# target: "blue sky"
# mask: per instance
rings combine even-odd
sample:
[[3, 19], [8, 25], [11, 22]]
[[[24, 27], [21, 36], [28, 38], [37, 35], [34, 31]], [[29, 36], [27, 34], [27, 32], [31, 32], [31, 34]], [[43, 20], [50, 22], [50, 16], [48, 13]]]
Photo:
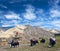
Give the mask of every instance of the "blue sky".
[[10, 27], [18, 25], [29, 25], [36, 26], [40, 26], [44, 28], [50, 28], [60, 30], [60, 0], [0, 0], [0, 27]]

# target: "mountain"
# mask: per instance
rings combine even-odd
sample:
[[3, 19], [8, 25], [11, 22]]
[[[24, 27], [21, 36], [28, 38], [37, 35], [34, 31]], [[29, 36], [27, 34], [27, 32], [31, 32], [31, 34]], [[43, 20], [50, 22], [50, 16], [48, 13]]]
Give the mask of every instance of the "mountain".
[[45, 29], [45, 30], [50, 32], [53, 33], [57, 34], [60, 33], [60, 31], [55, 29]]
[[28, 37], [35, 37], [37, 38], [42, 37], [46, 37], [48, 38], [54, 35], [52, 33], [45, 30], [38, 26], [28, 26], [30, 25], [26, 26], [27, 27], [25, 31], [27, 35], [28, 33], [30, 36]]
[[8, 27], [0, 27], [0, 34], [1, 34], [10, 28]]
[[6, 31], [7, 30], [13, 27], [0, 27], [0, 30]]
[[0, 30], [0, 34], [2, 34], [4, 32], [1, 28]]
[[25, 25], [24, 26], [18, 25], [12, 28], [10, 28], [7, 30], [2, 34], [0, 34], [0, 38], [4, 38], [2, 37], [8, 38], [15, 37], [17, 31], [18, 33], [18, 37], [21, 37], [22, 38], [22, 42], [26, 43], [24, 42], [28, 41], [33, 38], [37, 38], [37, 39], [41, 37], [45, 37], [48, 38], [54, 35], [53, 34], [53, 33], [50, 32], [45, 30], [38, 26]]

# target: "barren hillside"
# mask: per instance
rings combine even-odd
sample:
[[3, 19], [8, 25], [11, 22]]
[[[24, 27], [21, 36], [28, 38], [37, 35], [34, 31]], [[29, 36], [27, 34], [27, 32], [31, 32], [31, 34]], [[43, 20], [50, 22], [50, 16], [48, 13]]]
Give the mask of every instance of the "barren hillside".
[[18, 33], [18, 37], [22, 37], [22, 41], [27, 41], [31, 39], [32, 38], [37, 38], [38, 39], [40, 37], [45, 37], [49, 38], [49, 37], [53, 36], [53, 34], [43, 29], [38, 26], [24, 25], [26, 26], [17, 25], [17, 26], [9, 29], [2, 34], [1, 33], [0, 38], [6, 37], [4, 38], [8, 37], [9, 39], [11, 37], [15, 37], [17, 31]]

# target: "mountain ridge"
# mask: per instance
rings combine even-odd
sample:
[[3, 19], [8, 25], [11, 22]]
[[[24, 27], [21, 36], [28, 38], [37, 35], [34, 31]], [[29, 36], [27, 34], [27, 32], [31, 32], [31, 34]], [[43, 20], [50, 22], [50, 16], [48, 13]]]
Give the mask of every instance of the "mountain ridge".
[[54, 36], [54, 34], [50, 32], [45, 30], [42, 28], [38, 26], [25, 25], [24, 26], [18, 25], [14, 27], [7, 30], [1, 34], [0, 33], [0, 38], [8, 38], [15, 37], [17, 31], [18, 33], [18, 37], [22, 37], [22, 42], [27, 41], [27, 43], [30, 39], [35, 38], [37, 39], [41, 37], [42, 38], [43, 37], [44, 38], [48, 38], [52, 36]]

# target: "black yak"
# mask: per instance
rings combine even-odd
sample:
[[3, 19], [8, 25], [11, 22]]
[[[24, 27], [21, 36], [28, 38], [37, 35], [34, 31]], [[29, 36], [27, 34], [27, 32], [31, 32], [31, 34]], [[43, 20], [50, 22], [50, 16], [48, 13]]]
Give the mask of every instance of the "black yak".
[[31, 47], [32, 46], [36, 45], [37, 42], [38, 44], [38, 40], [35, 40], [31, 39], [30, 42]]
[[17, 47], [18, 46], [19, 48], [19, 42], [17, 41], [16, 43], [13, 39], [11, 43], [10, 42], [11, 47]]

